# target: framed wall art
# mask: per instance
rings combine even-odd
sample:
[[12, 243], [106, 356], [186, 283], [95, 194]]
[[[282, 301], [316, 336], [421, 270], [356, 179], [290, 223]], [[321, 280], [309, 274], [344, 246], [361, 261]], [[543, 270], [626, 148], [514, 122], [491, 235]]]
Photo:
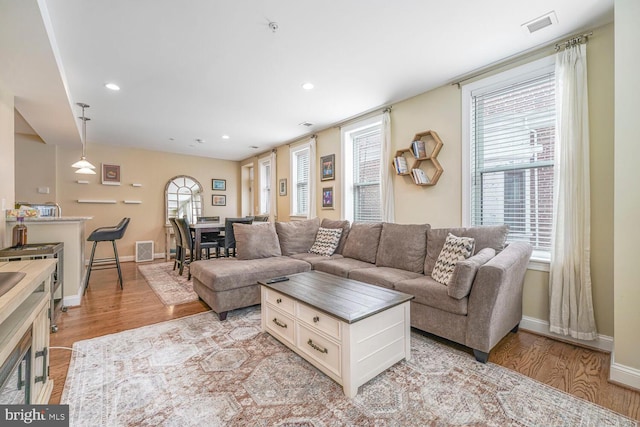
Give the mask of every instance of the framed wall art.
[[323, 187], [322, 190], [322, 209], [334, 209], [334, 188], [333, 186], [331, 187]]
[[226, 191], [226, 180], [224, 179], [212, 179], [212, 190], [215, 191]]
[[331, 180], [335, 179], [335, 153], [330, 155], [324, 156], [321, 157], [321, 181]]
[[212, 206], [226, 206], [226, 195], [221, 195], [213, 194], [212, 197]]
[[286, 178], [284, 179], [280, 179], [279, 182], [279, 195], [282, 196], [286, 196], [287, 194], [287, 180]]
[[120, 165], [106, 164], [102, 162], [102, 184], [107, 185], [120, 185], [121, 181], [121, 174]]

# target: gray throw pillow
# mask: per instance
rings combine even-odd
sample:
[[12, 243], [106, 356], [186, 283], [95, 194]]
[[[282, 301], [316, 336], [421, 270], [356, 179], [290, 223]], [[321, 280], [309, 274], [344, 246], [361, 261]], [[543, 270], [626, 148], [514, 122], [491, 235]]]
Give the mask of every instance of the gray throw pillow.
[[496, 253], [495, 249], [491, 248], [484, 248], [472, 257], [457, 262], [453, 271], [451, 278], [448, 283], [447, 291], [449, 296], [456, 299], [461, 299], [469, 295], [475, 277], [479, 268], [494, 257]]
[[320, 222], [319, 217], [307, 220], [286, 222], [276, 222], [275, 226], [280, 244], [280, 248], [283, 255], [287, 256], [300, 253], [308, 253], [316, 238], [316, 235], [320, 226]]
[[237, 258], [241, 260], [246, 260], [273, 257], [282, 255], [278, 238], [274, 224], [267, 222], [268, 223], [245, 224], [234, 223], [233, 226], [236, 242]]
[[375, 264], [376, 258], [382, 227], [382, 223], [354, 223], [351, 228], [342, 255], [345, 257], [351, 258], [370, 263]]
[[465, 237], [458, 237], [449, 233], [446, 239], [443, 247], [439, 255], [431, 275], [434, 280], [444, 285], [448, 284], [453, 273], [456, 263], [470, 257], [473, 252], [475, 242], [473, 238]]
[[329, 257], [329, 256], [333, 255], [339, 243], [342, 232], [342, 228], [331, 229], [320, 227], [316, 236], [316, 239], [313, 245], [309, 251], [309, 253], [325, 256]]

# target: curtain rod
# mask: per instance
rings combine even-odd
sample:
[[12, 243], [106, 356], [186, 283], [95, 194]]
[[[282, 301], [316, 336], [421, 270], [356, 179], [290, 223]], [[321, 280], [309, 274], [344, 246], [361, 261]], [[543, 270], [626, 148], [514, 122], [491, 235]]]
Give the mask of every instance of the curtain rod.
[[553, 47], [557, 51], [562, 48], [564, 48], [582, 41], [586, 42], [589, 36], [593, 35], [593, 31], [568, 37], [566, 35], [547, 43], [533, 47], [524, 51], [504, 58], [488, 65], [487, 66], [457, 77], [447, 84], [460, 86], [463, 82], [470, 80], [501, 68], [508, 65], [513, 64], [527, 57], [539, 54]]

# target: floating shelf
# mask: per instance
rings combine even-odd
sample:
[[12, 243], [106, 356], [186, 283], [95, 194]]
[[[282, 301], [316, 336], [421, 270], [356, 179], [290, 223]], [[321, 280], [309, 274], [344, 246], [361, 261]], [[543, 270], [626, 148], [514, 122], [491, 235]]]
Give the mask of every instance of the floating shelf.
[[[415, 135], [413, 141], [421, 142], [425, 149], [424, 156], [417, 157], [413, 151], [411, 146], [407, 149], [398, 150], [395, 157], [403, 157], [408, 155], [415, 160], [407, 173], [400, 173], [396, 170], [397, 175], [409, 175], [415, 185], [422, 186], [435, 186], [443, 172], [443, 168], [437, 159], [438, 154], [444, 145], [438, 135], [435, 131], [429, 130]], [[417, 182], [412, 173], [412, 169], [420, 169], [428, 182]], [[424, 164], [430, 164], [429, 172], [425, 172], [420, 166]], [[395, 166], [395, 158], [394, 159], [394, 168]]]
[[77, 180], [76, 182], [79, 184], [89, 184], [89, 181], [85, 180]]
[[131, 186], [134, 187], [142, 187], [142, 184], [140, 183], [132, 183]]
[[79, 203], [98, 204], [115, 204], [118, 202], [115, 200], [102, 200], [84, 199], [80, 199], [76, 201]]
[[139, 200], [124, 200], [123, 203], [126, 204], [140, 204], [143, 202]]

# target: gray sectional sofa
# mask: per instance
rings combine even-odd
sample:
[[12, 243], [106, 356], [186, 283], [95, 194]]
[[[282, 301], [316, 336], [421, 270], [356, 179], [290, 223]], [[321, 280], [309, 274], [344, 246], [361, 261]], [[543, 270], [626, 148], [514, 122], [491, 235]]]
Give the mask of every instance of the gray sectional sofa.
[[[508, 226], [433, 229], [427, 224], [355, 223], [350, 226], [348, 221], [320, 220], [316, 218], [311, 220], [234, 226], [239, 257], [196, 261], [191, 266], [194, 290], [224, 321], [228, 311], [260, 303], [260, 289], [256, 281], [308, 271], [313, 269], [414, 295], [411, 305], [411, 326], [472, 348], [477, 361], [486, 362], [490, 351], [509, 331], [516, 331], [522, 316], [522, 293], [524, 277], [532, 250], [530, 244], [515, 242], [505, 246]], [[449, 233], [474, 239], [475, 247], [472, 256], [456, 264], [451, 279], [446, 286], [431, 278], [431, 274]], [[342, 235], [336, 252], [329, 257], [309, 253], [320, 225], [324, 228], [342, 228]]]

